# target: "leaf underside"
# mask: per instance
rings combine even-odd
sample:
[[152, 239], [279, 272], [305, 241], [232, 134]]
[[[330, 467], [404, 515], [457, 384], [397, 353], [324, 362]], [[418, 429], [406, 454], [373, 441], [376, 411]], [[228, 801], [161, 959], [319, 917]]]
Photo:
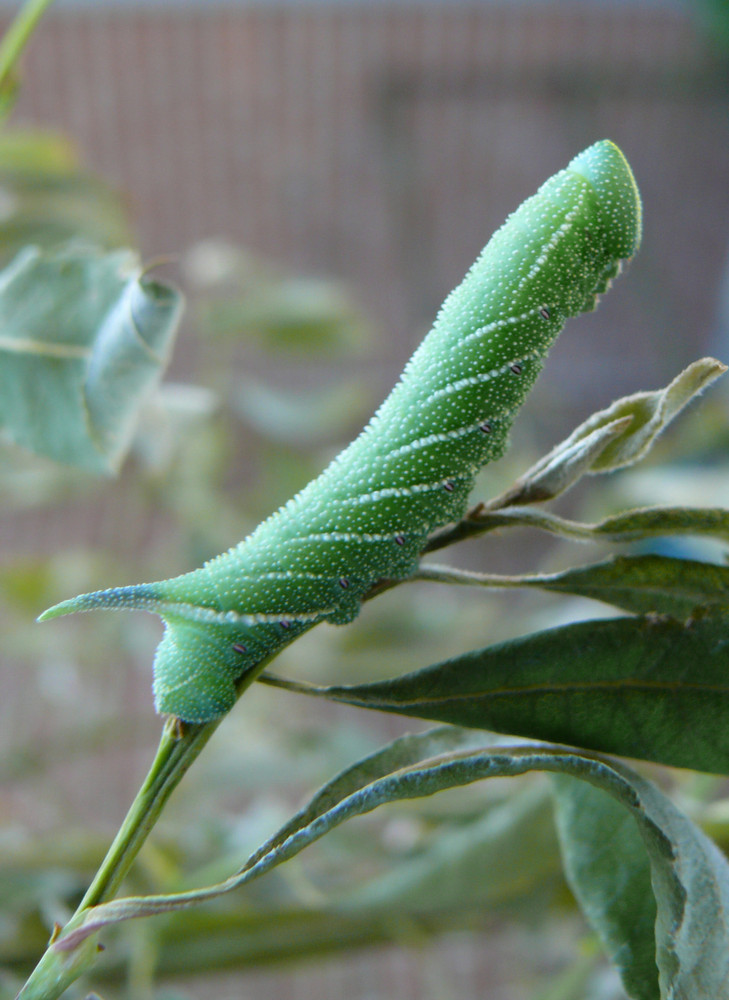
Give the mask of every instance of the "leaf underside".
[[48, 458], [95, 472], [110, 473], [118, 470], [130, 443], [140, 405], [165, 368], [181, 311], [181, 295], [169, 287], [144, 279], [135, 254], [126, 250], [107, 253], [87, 248], [70, 246], [60, 252], [47, 252], [31, 247], [19, 255], [0, 275], [0, 426], [12, 442]]

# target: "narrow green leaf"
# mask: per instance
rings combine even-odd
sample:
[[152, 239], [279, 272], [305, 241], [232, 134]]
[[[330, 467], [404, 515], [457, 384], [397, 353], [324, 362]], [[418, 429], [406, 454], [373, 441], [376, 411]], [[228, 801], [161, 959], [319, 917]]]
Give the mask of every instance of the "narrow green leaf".
[[[484, 741], [481, 733], [462, 732], [452, 727], [441, 727], [422, 734], [401, 737], [342, 771], [320, 789], [305, 807], [296, 814], [253, 854], [238, 872], [223, 882], [190, 892], [155, 896], [122, 898], [92, 908], [81, 914], [74, 926], [69, 925], [55, 946], [58, 951], [71, 951], [101, 928], [128, 919], [173, 911], [220, 896], [252, 880], [291, 857], [349, 817], [340, 815], [341, 807], [365, 788], [377, 785], [391, 775], [415, 766], [424, 758], [436, 758], [445, 753], [476, 747]], [[360, 812], [372, 811], [380, 803], [373, 799], [369, 808], [360, 808]], [[327, 823], [327, 817], [337, 817], [333, 823]]]
[[0, 276], [0, 425], [12, 441], [36, 453], [96, 472], [113, 472], [120, 466], [129, 445], [140, 404], [164, 369], [181, 311], [181, 295], [167, 287], [144, 279], [135, 255], [128, 250], [107, 254], [72, 246], [55, 254], [28, 248]]
[[633, 415], [627, 415], [598, 426], [584, 435], [566, 440], [538, 462], [516, 481], [513, 487], [487, 504], [488, 511], [497, 510], [509, 506], [544, 502], [554, 498], [565, 492], [584, 475], [593, 469], [600, 455], [618, 438], [624, 435], [633, 421]]
[[726, 365], [713, 358], [703, 358], [691, 364], [663, 389], [650, 392], [641, 392], [617, 400], [606, 409], [594, 414], [534, 467], [532, 472], [536, 473], [553, 464], [562, 455], [567, 455], [578, 442], [590, 438], [598, 428], [608, 426], [619, 420], [630, 418], [622, 433], [597, 454], [590, 470], [594, 473], [608, 472], [634, 464], [645, 456], [661, 432], [690, 401], [727, 370]]
[[[661, 993], [651, 992], [645, 959], [650, 931], [645, 919], [632, 926], [615, 917], [615, 879], [593, 881], [593, 891], [604, 896], [603, 909], [612, 917], [611, 951], [620, 954], [627, 981], [640, 983], [639, 998], [712, 1000], [725, 995], [729, 979], [729, 930], [725, 916], [729, 908], [729, 868], [721, 853], [657, 788], [621, 764], [559, 747], [538, 745], [475, 747], [472, 734], [438, 730], [401, 740], [348, 769], [322, 789], [302, 811], [252, 857], [235, 877], [206, 889], [172, 895], [121, 899], [90, 908], [51, 948], [60, 955], [71, 952], [104, 926], [131, 918], [165, 912], [204, 901], [248, 883], [299, 852], [347, 820], [369, 812], [386, 803], [422, 797], [489, 777], [513, 777], [537, 769], [584, 780], [614, 798], [636, 823], [649, 860], [657, 913], [654, 943]], [[627, 940], [620, 949], [621, 935]]]
[[388, 681], [352, 686], [317, 687], [265, 677], [260, 681], [375, 710], [557, 742], [709, 772], [729, 773], [729, 641], [729, 616], [718, 609], [684, 622], [656, 615], [582, 622], [540, 632], [473, 652]]
[[[570, 570], [547, 578], [547, 582], [540, 584], [544, 589], [587, 597], [605, 602], [632, 613], [645, 613], [656, 612], [686, 619], [698, 605], [729, 605], [729, 567], [697, 561], [656, 555], [619, 556], [601, 563]], [[533, 585], [540, 586], [537, 576]]]
[[584, 475], [606, 472], [634, 464], [645, 456], [661, 432], [688, 403], [713, 381], [726, 371], [726, 366], [712, 358], [705, 358], [695, 362], [678, 375], [666, 388], [652, 392], [643, 392], [618, 399], [606, 409], [592, 415], [536, 463], [507, 491], [484, 505], [484, 510], [495, 511], [508, 507], [543, 502], [562, 494]]
[[651, 866], [637, 825], [632, 815], [617, 801], [593, 785], [561, 775], [552, 775], [556, 810], [556, 818], [566, 876], [583, 912], [600, 937], [607, 953], [620, 971], [627, 993], [638, 1000], [657, 1000], [660, 994], [657, 977], [655, 928], [657, 908], [651, 885]]
[[423, 552], [433, 552], [470, 537], [503, 528], [526, 527], [539, 529], [569, 539], [584, 541], [622, 543], [640, 541], [651, 538], [678, 535], [695, 535], [729, 541], [729, 511], [723, 508], [693, 507], [654, 507], [633, 509], [591, 524], [569, 520], [540, 509], [521, 507], [492, 511], [483, 505], [477, 505], [460, 523], [433, 533]]
[[602, 562], [567, 570], [562, 573], [503, 577], [431, 565], [422, 566], [413, 579], [497, 588], [528, 587], [595, 599], [632, 613], [648, 613], [653, 612], [686, 618], [700, 605], [729, 605], [729, 567], [703, 562], [656, 555], [618, 556]]
[[677, 535], [692, 535], [709, 537], [729, 541], [729, 511], [723, 508], [693, 507], [652, 507], [635, 509], [611, 516], [593, 526], [592, 533], [596, 539], [623, 542], [641, 541], [648, 538]]
[[[716, 1000], [729, 996], [729, 869], [726, 858], [701, 830], [652, 784], [614, 764], [622, 778], [629, 777], [631, 787], [616, 795], [609, 786], [613, 776], [593, 772], [595, 794], [569, 791], [565, 779], [557, 779], [558, 819], [569, 877], [573, 879], [580, 902], [619, 965], [629, 995], [640, 1000]], [[639, 845], [630, 828], [616, 822], [616, 811], [598, 800], [606, 791], [627, 805], [634, 817], [650, 863], [650, 883], [656, 904], [655, 959], [659, 972], [659, 995], [653, 989], [649, 941], [651, 904], [639, 905], [639, 892], [649, 893], [649, 884], [642, 863], [633, 856]], [[570, 770], [574, 777], [581, 777], [579, 764]]]

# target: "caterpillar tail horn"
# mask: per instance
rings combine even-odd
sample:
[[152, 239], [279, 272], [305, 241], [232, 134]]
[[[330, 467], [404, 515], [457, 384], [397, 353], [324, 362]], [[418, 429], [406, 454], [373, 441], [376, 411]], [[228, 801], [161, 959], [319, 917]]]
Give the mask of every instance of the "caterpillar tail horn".
[[[64, 601], [44, 611], [37, 620], [42, 621], [74, 613], [102, 609], [125, 610], [144, 610], [161, 615], [166, 629], [156, 652], [154, 693], [156, 710], [161, 714], [175, 715], [191, 723], [205, 722], [224, 715], [236, 700], [235, 683], [242, 675], [245, 664], [242, 654], [246, 648], [235, 643], [235, 635], [230, 626], [207, 623], [202, 628], [199, 621], [187, 620], [180, 613], [180, 605], [170, 600], [168, 580], [154, 584], [141, 584], [86, 593]], [[263, 668], [265, 658], [259, 657], [259, 670]], [[204, 609], [196, 609], [203, 615]]]
[[83, 594], [59, 603], [46, 610], [38, 617], [39, 622], [73, 613], [101, 609], [116, 609], [143, 610], [159, 613], [164, 599], [153, 584], [139, 584], [124, 587], [114, 588]]

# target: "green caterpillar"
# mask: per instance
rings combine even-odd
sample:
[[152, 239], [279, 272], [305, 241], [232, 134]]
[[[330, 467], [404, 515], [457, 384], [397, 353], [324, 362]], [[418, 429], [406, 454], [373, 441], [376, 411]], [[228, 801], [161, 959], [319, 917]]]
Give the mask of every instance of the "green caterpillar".
[[463, 515], [478, 468], [503, 454], [511, 421], [542, 367], [544, 357], [569, 316], [595, 308], [596, 298], [640, 245], [642, 207], [633, 175], [621, 151], [610, 141], [600, 141], [581, 153], [522, 205], [494, 235], [459, 287], [447, 297], [432, 329], [408, 363], [398, 384], [360, 435], [320, 475], [237, 546], [195, 570], [174, 579], [95, 592], [70, 599], [44, 612], [41, 619], [97, 608], [144, 609], [161, 615], [166, 627], [154, 661], [156, 710], [196, 724], [220, 717], [234, 705], [237, 683], [248, 671], [254, 677], [275, 652], [321, 620], [343, 624], [357, 616], [364, 593], [380, 578], [404, 578], [414, 571], [428, 534]]

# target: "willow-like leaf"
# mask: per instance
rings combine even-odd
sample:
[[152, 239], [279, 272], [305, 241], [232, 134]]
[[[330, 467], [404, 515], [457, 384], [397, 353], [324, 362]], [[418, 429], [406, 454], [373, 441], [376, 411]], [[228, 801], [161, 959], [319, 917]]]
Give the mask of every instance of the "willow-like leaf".
[[581, 478], [593, 469], [600, 455], [617, 439], [625, 435], [633, 422], [633, 416], [628, 414], [615, 420], [597, 426], [590, 432], [573, 440], [569, 439], [558, 446], [521, 476], [509, 490], [484, 505], [489, 511], [498, 510], [507, 507], [548, 501], [565, 492]]
[[[562, 747], [533, 745], [485, 747], [474, 745], [474, 734], [437, 730], [398, 741], [344, 772], [321, 790], [310, 804], [265, 845], [229, 880], [199, 891], [166, 896], [119, 899], [87, 910], [75, 928], [67, 930], [52, 946], [59, 956], [77, 948], [87, 937], [108, 924], [136, 917], [178, 909], [242, 886], [296, 854], [344, 822], [390, 802], [420, 797], [489, 777], [512, 777], [537, 769], [587, 781], [602, 793], [611, 796], [635, 820], [648, 860], [652, 880], [643, 879], [644, 890], [655, 895], [657, 916], [656, 927], [615, 921], [629, 947], [623, 949], [622, 975], [633, 997], [666, 999], [684, 996], [697, 1000], [717, 1000], [729, 979], [729, 932], [725, 915], [729, 907], [729, 867], [717, 848], [654, 786], [623, 765], [594, 756], [574, 753]], [[618, 905], [612, 878], [600, 884], [606, 911]], [[653, 948], [657, 969], [632, 959]], [[626, 864], [619, 855], [615, 864]]]
[[387, 681], [359, 685], [320, 687], [262, 677], [268, 683], [364, 708], [546, 740], [698, 770], [729, 774], [729, 674], [728, 613], [716, 609], [684, 622], [658, 615], [581, 622], [548, 630], [482, 649]]
[[559, 573], [517, 576], [497, 576], [433, 565], [422, 565], [414, 579], [498, 588], [533, 588], [591, 598], [614, 606], [628, 612], [641, 614], [653, 612], [686, 618], [698, 606], [729, 605], [729, 567], [704, 562], [657, 555], [616, 556], [599, 563], [570, 569]]
[[492, 511], [481, 504], [473, 508], [462, 521], [433, 533], [423, 551], [432, 552], [469, 538], [501, 528], [528, 527], [546, 531], [564, 538], [579, 541], [626, 543], [664, 536], [693, 535], [729, 541], [729, 510], [721, 508], [665, 506], [632, 509], [594, 523], [579, 522], [563, 518], [543, 510], [526, 507], [517, 507]]
[[536, 463], [506, 492], [484, 506], [489, 510], [499, 510], [505, 507], [542, 502], [552, 499], [566, 491], [585, 474], [608, 472], [631, 465], [645, 457], [662, 431], [687, 404], [727, 370], [725, 365], [713, 358], [703, 358], [691, 364], [662, 389], [650, 392], [642, 392], [618, 399], [607, 408], [592, 415]]
[[639, 829], [630, 813], [615, 800], [587, 782], [577, 782], [563, 775], [552, 775], [556, 822], [561, 844], [564, 868], [572, 890], [589, 922], [598, 933], [609, 956], [621, 972], [628, 994], [638, 1000], [657, 1000], [660, 994], [656, 974], [656, 953], [654, 933], [657, 913], [656, 900], [651, 887], [651, 865], [643, 846]]

